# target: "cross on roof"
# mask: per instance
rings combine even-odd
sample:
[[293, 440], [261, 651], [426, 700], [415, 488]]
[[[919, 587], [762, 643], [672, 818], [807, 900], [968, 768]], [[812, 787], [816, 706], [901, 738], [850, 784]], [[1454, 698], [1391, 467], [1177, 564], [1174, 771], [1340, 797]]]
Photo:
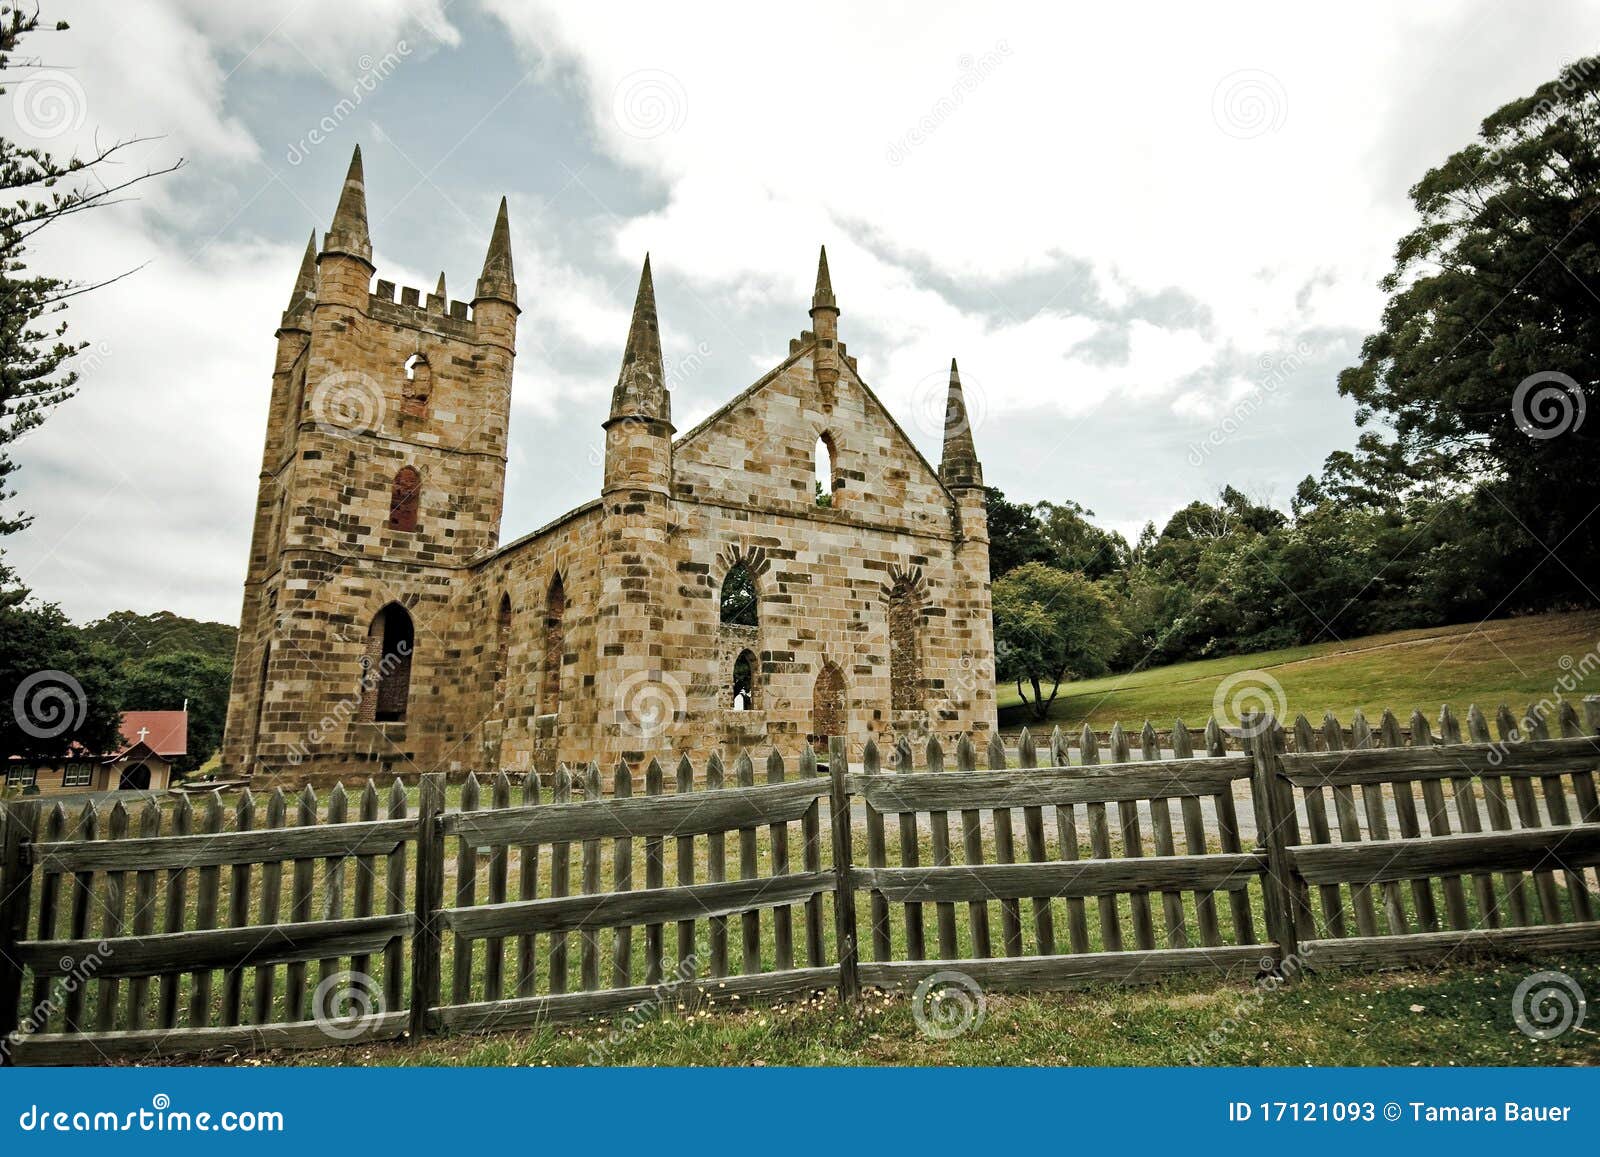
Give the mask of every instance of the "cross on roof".
[[142, 742], [146, 740], [149, 733], [149, 727], [141, 727], [137, 733], [139, 740]]

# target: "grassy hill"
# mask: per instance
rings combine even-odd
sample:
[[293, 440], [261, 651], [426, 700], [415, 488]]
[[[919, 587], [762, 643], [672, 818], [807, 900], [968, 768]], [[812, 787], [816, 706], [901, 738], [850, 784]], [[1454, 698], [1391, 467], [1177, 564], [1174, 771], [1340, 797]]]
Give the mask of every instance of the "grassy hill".
[[[1450, 702], [1460, 714], [1474, 701], [1489, 712], [1503, 700], [1519, 711], [1531, 702], [1557, 693], [1559, 681], [1598, 661], [1592, 656], [1600, 647], [1600, 611], [1582, 611], [1490, 621], [1480, 624], [1417, 629], [1220, 659], [1191, 662], [1063, 685], [1050, 713], [1051, 721], [1076, 728], [1086, 721], [1100, 729], [1120, 720], [1125, 726], [1149, 719], [1165, 726], [1177, 717], [1196, 725], [1210, 716], [1219, 685], [1232, 673], [1263, 671], [1283, 687], [1290, 717], [1301, 711], [1316, 720], [1329, 708], [1345, 721], [1357, 706], [1372, 718], [1388, 706], [1403, 718], [1415, 707], [1434, 718], [1442, 702]], [[999, 687], [1000, 723], [1005, 729], [1034, 724], [1031, 708], [1022, 705], [1013, 684]], [[1600, 673], [1570, 695], [1600, 694]]]

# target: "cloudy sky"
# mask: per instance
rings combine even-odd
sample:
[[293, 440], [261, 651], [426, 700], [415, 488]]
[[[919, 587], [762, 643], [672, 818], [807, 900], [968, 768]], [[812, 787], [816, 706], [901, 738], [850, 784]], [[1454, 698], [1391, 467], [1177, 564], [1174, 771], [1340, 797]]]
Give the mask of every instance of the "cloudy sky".
[[453, 296], [469, 297], [500, 195], [508, 195], [522, 307], [504, 541], [597, 494], [601, 431], [641, 257], [650, 250], [680, 431], [776, 363], [805, 324], [818, 243], [827, 243], [844, 337], [867, 379], [936, 461], [947, 361], [958, 356], [988, 480], [1014, 499], [1077, 499], [1126, 534], [1229, 481], [1281, 506], [1330, 451], [1354, 442], [1353, 410], [1333, 385], [1382, 309], [1376, 284], [1410, 218], [1405, 190], [1429, 167], [1469, 140], [1483, 115], [1600, 47], [1600, 3], [1366, 5], [1081, 5], [558, 5], [507, 0], [294, 0], [245, 6], [185, 0], [45, 4], [74, 28], [28, 42], [44, 66], [0, 103], [0, 131], [65, 151], [132, 134], [154, 137], [127, 168], [185, 162], [135, 200], [52, 229], [38, 267], [90, 279], [143, 268], [72, 307], [73, 332], [88, 342], [81, 393], [18, 448], [20, 503], [37, 521], [4, 547], [25, 583], [81, 621], [124, 607], [236, 622], [270, 382], [274, 330], [309, 230], [326, 230], [352, 146], [362, 145], [378, 277], [430, 289], [442, 268]]

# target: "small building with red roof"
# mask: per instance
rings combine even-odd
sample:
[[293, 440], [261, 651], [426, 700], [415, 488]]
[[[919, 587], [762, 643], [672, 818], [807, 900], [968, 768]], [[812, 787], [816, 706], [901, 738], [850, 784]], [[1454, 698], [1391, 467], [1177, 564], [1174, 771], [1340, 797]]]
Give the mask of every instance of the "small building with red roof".
[[13, 760], [6, 770], [6, 785], [49, 795], [74, 792], [145, 791], [164, 791], [172, 786], [172, 766], [187, 754], [188, 723], [187, 710], [126, 711], [120, 725], [121, 747], [113, 752], [99, 756], [83, 750], [48, 765]]

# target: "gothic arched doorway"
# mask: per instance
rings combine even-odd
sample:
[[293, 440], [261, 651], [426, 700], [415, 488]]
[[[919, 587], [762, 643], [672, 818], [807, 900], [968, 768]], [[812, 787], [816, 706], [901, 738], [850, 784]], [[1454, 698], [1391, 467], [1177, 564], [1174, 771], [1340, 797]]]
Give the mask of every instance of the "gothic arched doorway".
[[844, 674], [838, 666], [830, 661], [825, 661], [814, 685], [812, 715], [812, 742], [820, 750], [825, 750], [829, 736], [846, 734], [847, 726], [846, 690]]
[[118, 790], [149, 790], [151, 782], [151, 770], [147, 764], [140, 764], [123, 768], [120, 774]]

